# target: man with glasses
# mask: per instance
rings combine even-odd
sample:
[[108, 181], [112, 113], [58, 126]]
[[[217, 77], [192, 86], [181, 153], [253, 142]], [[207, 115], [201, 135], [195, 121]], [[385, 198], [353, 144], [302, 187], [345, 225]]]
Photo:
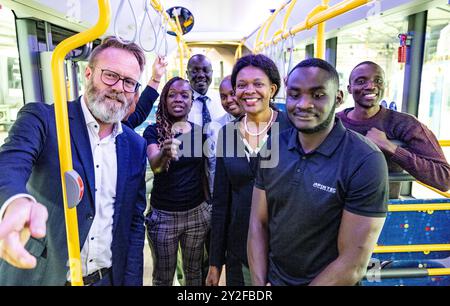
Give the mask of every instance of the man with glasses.
[[[436, 138], [432, 131], [410, 114], [398, 112], [385, 108], [380, 105], [385, 89], [385, 77], [383, 69], [377, 64], [368, 60], [355, 66], [350, 75], [349, 79], [348, 92], [352, 95], [356, 106], [343, 110], [337, 114], [346, 127], [364, 135], [377, 145], [384, 154], [388, 163], [390, 173], [406, 171], [418, 180], [442, 191], [450, 190], [450, 167]], [[398, 198], [400, 194], [400, 182], [394, 182], [389, 185], [390, 191], [389, 198]]]
[[[68, 103], [68, 112], [71, 138], [73, 166], [84, 182], [84, 193], [77, 209], [83, 281], [85, 285], [142, 285], [143, 265], [145, 190], [146, 144], [142, 138], [121, 122], [128, 113], [139, 86], [138, 81], [145, 66], [145, 57], [140, 47], [133, 43], [124, 45], [112, 37], [93, 50], [85, 75], [87, 84], [85, 94], [76, 101]], [[0, 272], [0, 285], [70, 285], [70, 280], [59, 163], [54, 107], [43, 103], [28, 103], [21, 109], [5, 143], [0, 149], [0, 208]]]

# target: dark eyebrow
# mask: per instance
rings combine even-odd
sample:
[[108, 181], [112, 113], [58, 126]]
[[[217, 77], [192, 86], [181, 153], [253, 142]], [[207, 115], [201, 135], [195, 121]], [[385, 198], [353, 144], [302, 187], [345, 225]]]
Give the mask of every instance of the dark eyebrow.
[[[308, 88], [307, 91], [313, 91], [322, 90], [326, 90], [325, 86], [316, 86], [314, 87]], [[287, 86], [287, 90], [290, 90], [301, 91], [302, 89], [298, 87], [293, 87]]]
[[177, 92], [182, 93], [190, 93], [191, 91], [187, 89], [179, 90], [181, 91], [174, 89], [169, 89], [168, 93], [169, 91], [169, 93], [174, 92], [179, 93]]
[[324, 86], [318, 86], [310, 88], [310, 90], [314, 91], [319, 90], [326, 90], [326, 87]]

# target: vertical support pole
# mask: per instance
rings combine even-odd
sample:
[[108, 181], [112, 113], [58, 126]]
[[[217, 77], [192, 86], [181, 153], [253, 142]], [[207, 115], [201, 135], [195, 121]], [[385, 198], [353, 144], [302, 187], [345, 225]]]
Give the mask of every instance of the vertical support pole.
[[[420, 96], [421, 81], [423, 64], [426, 33], [427, 15], [427, 10], [413, 15], [408, 16], [408, 34], [412, 36], [411, 43], [407, 50], [407, 57], [405, 67], [403, 93], [402, 111], [418, 117], [418, 112]], [[412, 183], [402, 183], [401, 195], [411, 195]]]
[[420, 96], [421, 80], [424, 56], [424, 51], [426, 34], [427, 10], [413, 15], [408, 16], [408, 34], [412, 36], [411, 43], [407, 50], [407, 58], [405, 67], [404, 82], [403, 95], [402, 112], [406, 112], [416, 116], [418, 115], [418, 107]]
[[334, 67], [336, 67], [337, 59], [337, 37], [334, 37], [326, 40], [326, 45], [325, 60], [329, 63]]
[[318, 23], [317, 30], [316, 45], [317, 47], [315, 56], [316, 58], [325, 59], [325, 22], [323, 22], [319, 24]]
[[313, 58], [314, 56], [314, 44], [310, 44], [305, 46], [305, 56], [306, 60], [308, 58]]

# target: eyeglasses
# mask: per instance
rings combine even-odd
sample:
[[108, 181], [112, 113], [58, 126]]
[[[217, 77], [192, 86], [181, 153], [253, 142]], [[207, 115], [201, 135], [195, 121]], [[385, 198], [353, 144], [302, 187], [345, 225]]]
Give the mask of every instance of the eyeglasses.
[[130, 93], [135, 93], [141, 85], [139, 82], [133, 79], [129, 78], [122, 78], [118, 73], [105, 69], [101, 69], [101, 79], [105, 85], [112, 86], [113, 86], [118, 82], [121, 80], [123, 81], [123, 88], [125, 92]]

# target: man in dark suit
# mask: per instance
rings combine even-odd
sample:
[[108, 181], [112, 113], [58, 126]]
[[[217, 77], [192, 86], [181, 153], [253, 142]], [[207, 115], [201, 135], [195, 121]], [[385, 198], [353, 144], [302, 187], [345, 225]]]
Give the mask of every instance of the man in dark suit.
[[[83, 197], [77, 208], [83, 278], [85, 285], [142, 285], [144, 232], [146, 145], [144, 140], [120, 121], [128, 114], [139, 86], [138, 81], [145, 65], [145, 58], [141, 49], [135, 44], [124, 45], [111, 37], [93, 51], [85, 75], [87, 84], [85, 94], [76, 101], [68, 104], [68, 110], [72, 150], [73, 166], [83, 179], [85, 190]], [[60, 285], [69, 284], [68, 261], [56, 131], [53, 106], [40, 103], [29, 103], [21, 109], [5, 143], [0, 150], [0, 219], [0, 281], [0, 285]]]

